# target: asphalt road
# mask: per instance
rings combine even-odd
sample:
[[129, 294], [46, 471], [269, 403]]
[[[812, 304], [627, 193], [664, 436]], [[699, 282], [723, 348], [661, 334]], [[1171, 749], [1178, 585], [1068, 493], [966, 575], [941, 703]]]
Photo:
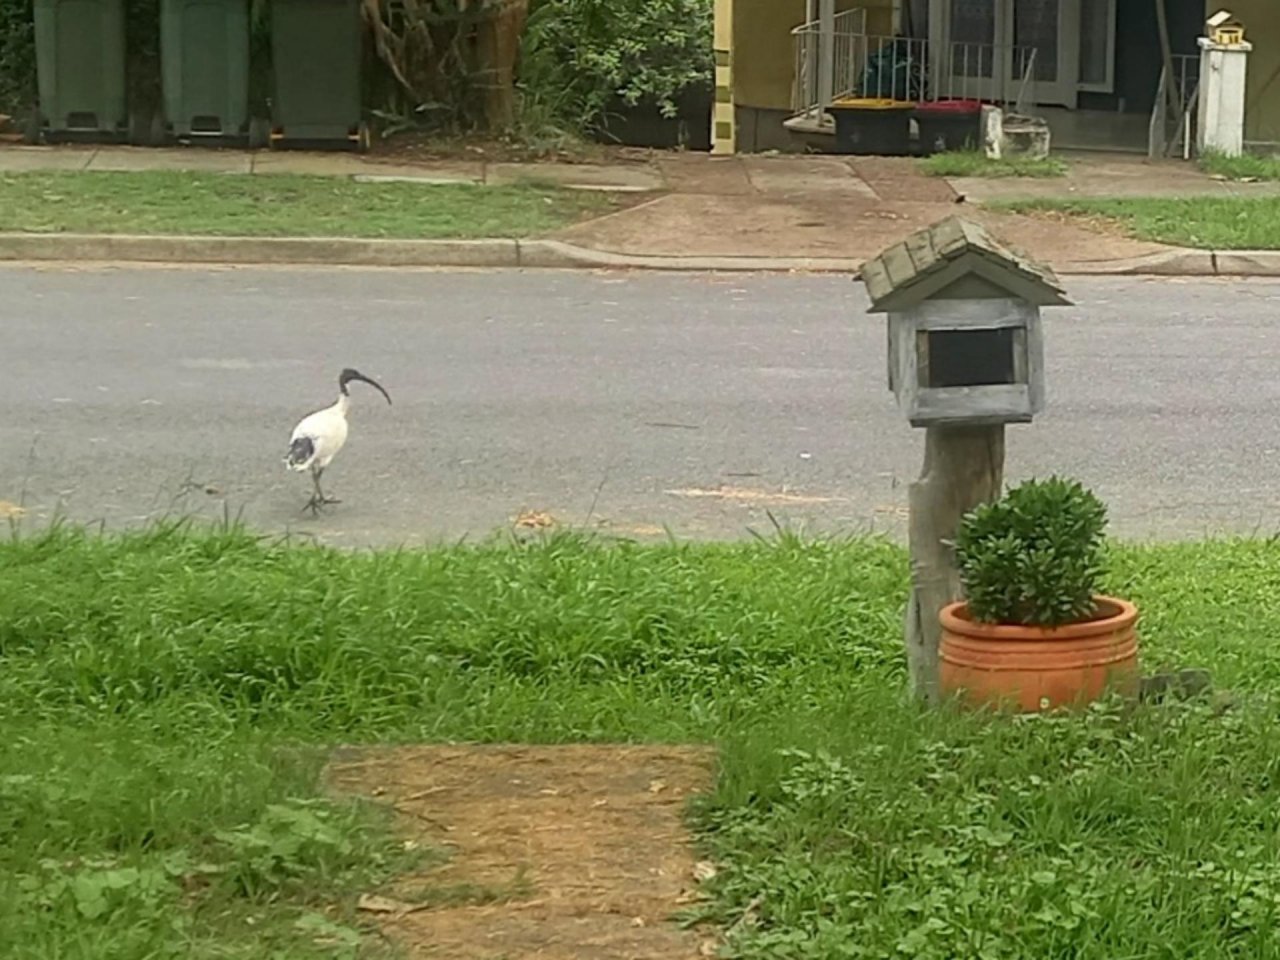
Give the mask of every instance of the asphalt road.
[[[491, 533], [525, 511], [635, 536], [736, 537], [778, 521], [811, 530], [903, 532], [906, 485], [919, 471], [923, 437], [901, 419], [886, 388], [883, 318], [868, 316], [862, 286], [842, 277], [125, 267], [8, 266], [0, 268], [0, 501], [23, 505], [30, 524], [58, 515], [116, 526], [166, 515], [239, 515], [260, 530], [305, 532], [335, 544], [415, 543]], [[1049, 409], [1034, 425], [1009, 427], [1008, 479], [1059, 472], [1080, 477], [1108, 501], [1117, 536], [1171, 538], [1226, 531], [1267, 534], [1279, 528], [1280, 282], [1073, 279], [1067, 285], [1078, 306], [1046, 311]], [[325, 478], [342, 502], [315, 521], [301, 514], [309, 483], [281, 465], [291, 427], [302, 415], [334, 399], [338, 369], [350, 365], [378, 378], [395, 403], [356, 383], [350, 440]]]

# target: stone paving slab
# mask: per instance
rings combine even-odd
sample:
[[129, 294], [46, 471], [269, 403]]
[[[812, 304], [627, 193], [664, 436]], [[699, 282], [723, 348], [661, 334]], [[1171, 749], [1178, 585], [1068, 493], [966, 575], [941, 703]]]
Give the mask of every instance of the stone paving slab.
[[0, 172], [71, 171], [84, 170], [93, 159], [97, 150], [56, 147], [13, 145], [0, 148]]
[[678, 152], [658, 156], [654, 163], [665, 182], [666, 188], [674, 192], [729, 196], [754, 194], [755, 189], [740, 158]]
[[923, 202], [947, 203], [957, 201], [957, 192], [946, 179], [926, 176], [921, 173], [916, 159], [908, 157], [860, 157], [851, 160], [851, 167], [858, 176], [867, 183], [877, 197], [886, 201]]
[[663, 184], [660, 175], [646, 165], [638, 164], [616, 165], [561, 163], [488, 163], [485, 172], [485, 182], [491, 184], [507, 184], [534, 179], [569, 187], [640, 192], [662, 189]]
[[122, 147], [96, 150], [85, 169], [91, 172], [134, 172], [171, 171], [246, 174], [252, 171], [250, 155], [242, 151], [169, 148]]
[[427, 182], [468, 182], [477, 183], [483, 181], [483, 164], [477, 161], [438, 162], [409, 164], [369, 160], [358, 155], [346, 153], [326, 153], [291, 151], [270, 152], [262, 151], [252, 155], [252, 172], [256, 174], [281, 174], [358, 177], [374, 179], [420, 180]]
[[751, 184], [760, 194], [783, 197], [819, 194], [826, 195], [857, 196], [874, 200], [876, 196], [871, 187], [856, 174], [852, 166], [842, 157], [766, 156], [742, 156], [742, 165]]

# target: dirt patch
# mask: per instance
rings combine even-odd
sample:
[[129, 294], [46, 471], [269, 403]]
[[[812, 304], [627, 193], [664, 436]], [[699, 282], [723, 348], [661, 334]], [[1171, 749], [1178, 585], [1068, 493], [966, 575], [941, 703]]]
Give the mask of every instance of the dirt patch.
[[580, 960], [679, 960], [706, 957], [713, 945], [707, 935], [680, 929], [671, 916], [697, 899], [696, 861], [682, 817], [687, 799], [711, 785], [713, 760], [711, 750], [689, 747], [489, 746], [342, 749], [329, 767], [330, 784], [343, 791], [372, 795], [395, 805], [415, 843], [449, 852], [448, 861], [399, 880], [377, 906], [412, 905], [412, 909], [373, 910], [383, 931], [411, 957], [450, 960]]
[[606, 163], [611, 164], [648, 163], [655, 154], [650, 149], [574, 140], [540, 145], [517, 140], [482, 136], [447, 137], [421, 134], [405, 133], [377, 142], [367, 159], [377, 162], [404, 163], [447, 160], [477, 160], [491, 162], [557, 161], [567, 163]]
[[770, 491], [727, 486], [722, 485], [711, 489], [695, 488], [668, 490], [669, 495], [685, 498], [702, 498], [749, 503], [774, 505], [820, 504], [842, 502], [847, 498], [796, 493], [784, 489], [780, 491]]
[[1031, 219], [1074, 228], [1082, 228], [1096, 234], [1128, 239], [1132, 238], [1132, 232], [1128, 224], [1119, 219], [1096, 214], [1083, 214], [1057, 210], [1031, 208], [1020, 212], [1021, 216]]

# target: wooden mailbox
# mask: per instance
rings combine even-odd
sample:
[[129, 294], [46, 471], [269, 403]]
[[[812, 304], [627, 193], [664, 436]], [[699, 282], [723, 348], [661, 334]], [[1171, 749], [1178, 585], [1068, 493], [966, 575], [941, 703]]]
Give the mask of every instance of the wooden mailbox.
[[1070, 304], [1052, 271], [994, 239], [977, 224], [953, 216], [889, 248], [862, 266], [861, 276], [872, 302], [870, 312], [888, 314], [888, 371], [890, 388], [913, 427], [974, 426], [1029, 422], [1043, 409], [1045, 392], [1040, 307]]
[[909, 539], [912, 587], [905, 614], [904, 635], [909, 671], [915, 691], [929, 703], [939, 700], [939, 610], [963, 594], [952, 545], [964, 513], [999, 496], [1003, 481], [1005, 423], [1029, 422], [1044, 406], [1045, 390], [1040, 307], [1070, 304], [1052, 272], [990, 236], [980, 225], [953, 216], [889, 248], [863, 266], [860, 274], [871, 300], [871, 312], [888, 314], [889, 386], [913, 426], [925, 428], [924, 468], [909, 490]]

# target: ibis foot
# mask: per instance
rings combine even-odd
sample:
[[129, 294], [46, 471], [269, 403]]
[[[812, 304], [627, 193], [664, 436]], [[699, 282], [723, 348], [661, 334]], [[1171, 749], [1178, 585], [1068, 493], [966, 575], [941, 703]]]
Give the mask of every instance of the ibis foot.
[[304, 506], [302, 510], [303, 513], [310, 511], [313, 517], [318, 515], [322, 507], [342, 503], [340, 499], [333, 497], [322, 497], [313, 495]]

